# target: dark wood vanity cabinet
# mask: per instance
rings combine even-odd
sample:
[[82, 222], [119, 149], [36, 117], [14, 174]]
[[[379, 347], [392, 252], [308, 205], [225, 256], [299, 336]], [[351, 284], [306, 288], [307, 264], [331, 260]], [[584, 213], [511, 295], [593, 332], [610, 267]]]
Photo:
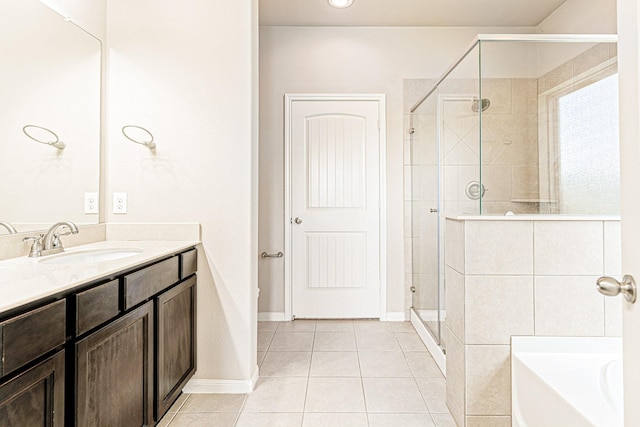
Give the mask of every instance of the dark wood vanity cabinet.
[[182, 389], [196, 371], [196, 249], [186, 251], [82, 287], [78, 290], [71, 290], [54, 301], [0, 321], [0, 426], [103, 426], [134, 427], [155, 425], [179, 396]]
[[16, 427], [29, 426], [41, 426], [48, 427], [65, 425], [65, 360], [63, 350], [30, 368], [0, 385], [0, 425]]
[[156, 400], [156, 419], [160, 419], [166, 412], [177, 398], [189, 379], [195, 373], [196, 363], [196, 279], [194, 275], [191, 278], [165, 292], [157, 297], [157, 380], [155, 402]]
[[152, 404], [153, 372], [153, 302], [148, 302], [76, 343], [76, 360], [77, 390], [76, 407], [77, 415], [76, 426], [108, 426], [131, 427], [149, 426], [153, 424]]

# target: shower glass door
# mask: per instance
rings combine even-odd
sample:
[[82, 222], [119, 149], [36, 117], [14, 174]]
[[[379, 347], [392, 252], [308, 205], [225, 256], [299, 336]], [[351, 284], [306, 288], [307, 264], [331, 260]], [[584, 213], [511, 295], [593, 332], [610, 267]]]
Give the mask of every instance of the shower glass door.
[[440, 310], [443, 306], [439, 303], [444, 296], [440, 284], [440, 244], [439, 236], [440, 184], [438, 159], [439, 157], [437, 107], [437, 96], [433, 96], [428, 99], [410, 116], [411, 152], [411, 233], [412, 307], [433, 337], [437, 344], [441, 345], [441, 321], [444, 320]]

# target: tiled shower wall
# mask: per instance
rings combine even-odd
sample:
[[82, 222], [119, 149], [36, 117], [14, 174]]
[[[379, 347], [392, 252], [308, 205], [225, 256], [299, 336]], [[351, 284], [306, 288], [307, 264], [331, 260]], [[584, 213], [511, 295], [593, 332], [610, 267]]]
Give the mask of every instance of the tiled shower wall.
[[505, 219], [447, 220], [445, 245], [447, 296], [445, 331], [447, 346], [447, 404], [460, 427], [484, 426], [506, 427], [511, 425], [510, 337], [514, 335], [559, 336], [621, 336], [621, 298], [604, 297], [594, 288], [597, 277], [604, 275], [619, 276], [621, 272], [620, 258], [620, 222], [607, 220], [555, 220], [550, 216], [531, 220]]
[[[405, 266], [406, 306], [411, 307], [411, 292], [407, 291], [412, 285], [416, 287], [414, 306], [423, 309], [437, 309], [437, 228], [438, 214], [429, 211], [438, 207], [438, 154], [442, 163], [443, 179], [442, 210], [448, 214], [478, 214], [478, 202], [467, 198], [464, 190], [467, 182], [480, 180], [479, 126], [478, 114], [471, 110], [471, 101], [453, 101], [442, 113], [442, 145], [440, 154], [438, 148], [435, 98], [427, 101], [412, 119], [408, 113], [413, 103], [431, 88], [434, 80], [414, 79], [404, 81], [405, 118], [404, 148], [405, 204]], [[538, 212], [538, 204], [526, 202], [538, 198], [537, 94], [537, 79], [484, 79], [483, 84], [483, 97], [491, 99], [491, 107], [483, 113], [483, 136], [482, 165], [483, 183], [487, 189], [483, 202], [483, 213], [502, 214], [511, 211], [518, 214]], [[442, 96], [468, 96], [470, 100], [477, 91], [477, 80], [447, 80], [439, 91]]]

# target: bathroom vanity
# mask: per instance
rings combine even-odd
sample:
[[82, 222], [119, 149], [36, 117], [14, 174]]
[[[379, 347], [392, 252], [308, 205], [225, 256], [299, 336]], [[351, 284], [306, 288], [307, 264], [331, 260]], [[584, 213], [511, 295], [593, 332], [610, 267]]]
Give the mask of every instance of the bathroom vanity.
[[[43, 264], [43, 260], [21, 259], [15, 265], [0, 263], [0, 278], [23, 284], [22, 289], [14, 289], [15, 296], [0, 295], [0, 424], [16, 426], [41, 425], [87, 426], [92, 425], [129, 426], [151, 426], [158, 422], [177, 398], [196, 370], [196, 287], [197, 249], [173, 242], [133, 242], [140, 252], [127, 258], [79, 265], [67, 264], [62, 256], [59, 263]], [[30, 295], [26, 302], [20, 293]], [[87, 256], [81, 251], [77, 251], [80, 257]]]

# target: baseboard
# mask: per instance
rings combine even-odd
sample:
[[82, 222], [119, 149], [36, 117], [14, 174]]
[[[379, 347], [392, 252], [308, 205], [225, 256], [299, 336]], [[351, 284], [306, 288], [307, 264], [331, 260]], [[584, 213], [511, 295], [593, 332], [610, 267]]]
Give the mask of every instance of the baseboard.
[[254, 389], [259, 377], [258, 367], [256, 365], [252, 378], [247, 380], [229, 380], [207, 379], [191, 379], [183, 389], [183, 393], [194, 394], [250, 394]]
[[284, 312], [261, 312], [263, 313], [258, 313], [258, 321], [276, 321], [280, 322], [282, 321], [286, 321]]
[[395, 322], [403, 322], [407, 320], [406, 316], [404, 311], [402, 312], [387, 312], [386, 315], [386, 321]]
[[434, 360], [445, 377], [446, 377], [446, 358], [440, 347], [436, 342], [420, 319], [416, 312], [412, 308], [410, 317], [411, 323], [432, 356]]

